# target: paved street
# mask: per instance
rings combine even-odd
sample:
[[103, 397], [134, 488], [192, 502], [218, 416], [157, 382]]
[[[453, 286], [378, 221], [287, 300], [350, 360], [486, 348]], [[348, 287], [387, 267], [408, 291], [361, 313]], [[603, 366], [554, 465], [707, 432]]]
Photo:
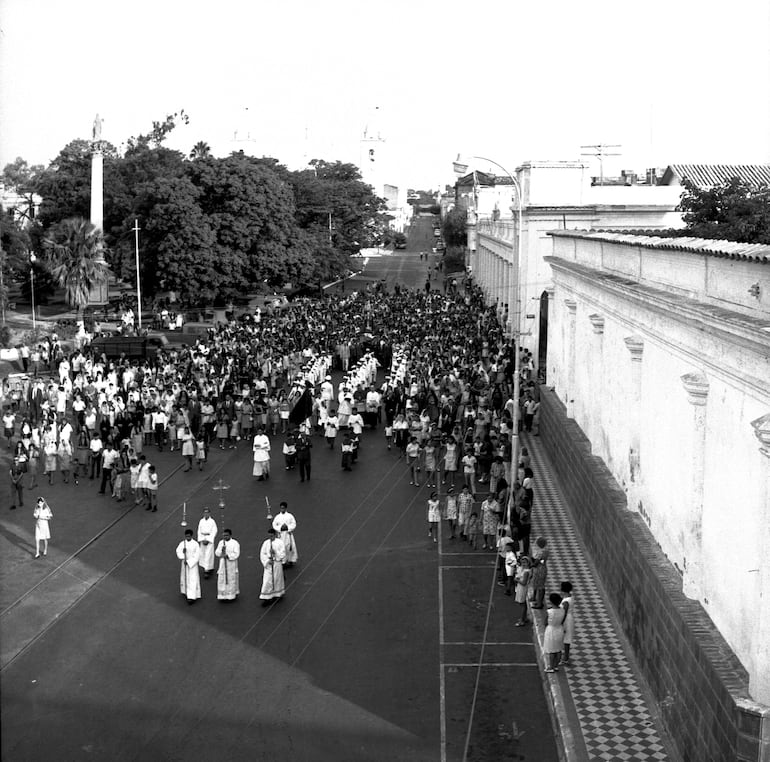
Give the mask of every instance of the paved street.
[[[360, 460], [353, 473], [341, 472], [338, 451], [330, 451], [321, 437], [314, 438], [312, 481], [301, 484], [296, 472], [284, 471], [279, 442], [273, 442], [273, 477], [265, 483], [252, 479], [250, 446], [243, 442], [236, 451], [213, 449], [206, 470], [183, 473], [178, 453], [149, 451], [161, 474], [160, 509], [155, 515], [99, 495], [94, 482], [41, 487], [30, 495], [23, 510], [3, 510], [0, 533], [3, 585], [0, 601], [3, 758], [11, 760], [174, 760], [182, 758], [264, 760], [461, 760], [523, 759], [547, 762], [558, 757], [530, 628], [512, 628], [515, 606], [493, 582], [493, 556], [445, 538], [436, 546], [426, 535], [426, 488], [410, 488], [403, 461], [386, 448], [381, 430], [364, 434]], [[179, 565], [174, 550], [181, 539], [182, 503], [194, 528], [206, 504], [221, 527], [230, 526], [242, 545], [240, 598], [232, 604], [216, 601], [216, 579], [202, 580], [203, 599], [189, 607], [178, 591]], [[287, 571], [288, 589], [285, 599], [267, 610], [260, 606], [261, 567], [257, 556], [266, 523], [266, 497], [274, 510], [284, 498], [298, 519], [299, 565]], [[428, 265], [414, 252], [430, 248], [430, 221], [420, 220], [406, 252], [368, 261], [365, 275], [423, 286]], [[39, 491], [54, 511], [51, 549], [47, 558], [34, 560], [32, 506]], [[220, 477], [228, 487], [223, 518], [214, 487]]]

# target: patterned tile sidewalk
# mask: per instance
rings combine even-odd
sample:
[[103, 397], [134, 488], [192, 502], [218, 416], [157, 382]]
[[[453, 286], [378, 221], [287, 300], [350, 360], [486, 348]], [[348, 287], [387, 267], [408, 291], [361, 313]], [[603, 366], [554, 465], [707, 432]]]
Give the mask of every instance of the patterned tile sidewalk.
[[[571, 650], [569, 667], [561, 667], [560, 674], [548, 676], [559, 681], [563, 691], [566, 682], [581, 727], [570, 729], [582, 736], [589, 759], [610, 762], [654, 762], [677, 759], [670, 754], [671, 748], [653, 705], [649, 700], [631, 653], [587, 556], [587, 551], [572, 520], [541, 442], [538, 438], [523, 434], [522, 443], [529, 451], [535, 476], [535, 495], [533, 513], [533, 539], [541, 535], [547, 539], [550, 550], [547, 592], [557, 590], [561, 581], [570, 580], [574, 587], [575, 635]], [[544, 627], [538, 627], [541, 638]]]

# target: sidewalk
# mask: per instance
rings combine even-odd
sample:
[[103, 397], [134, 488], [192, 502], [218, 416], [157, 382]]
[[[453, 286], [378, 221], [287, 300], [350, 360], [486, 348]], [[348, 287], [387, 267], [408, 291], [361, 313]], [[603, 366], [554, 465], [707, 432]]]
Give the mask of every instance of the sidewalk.
[[[575, 614], [575, 639], [572, 645], [569, 666], [562, 666], [557, 674], [543, 674], [563, 743], [564, 756], [568, 762], [591, 760], [641, 762], [660, 762], [678, 759], [666, 735], [628, 644], [622, 633], [571, 517], [544, 449], [539, 438], [523, 433], [521, 444], [529, 450], [535, 475], [535, 492], [532, 541], [541, 535], [547, 539], [550, 550], [547, 592], [558, 590], [561, 581], [568, 580], [574, 584]], [[536, 641], [540, 649], [545, 628], [545, 610], [535, 612]]]

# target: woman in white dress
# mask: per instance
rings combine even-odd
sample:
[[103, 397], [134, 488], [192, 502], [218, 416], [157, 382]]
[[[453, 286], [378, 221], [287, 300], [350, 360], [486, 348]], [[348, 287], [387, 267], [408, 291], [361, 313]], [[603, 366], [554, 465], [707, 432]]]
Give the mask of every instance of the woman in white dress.
[[440, 506], [438, 493], [434, 491], [431, 494], [427, 502], [427, 519], [429, 527], [428, 536], [432, 538], [434, 543], [438, 542], [439, 524], [441, 517]]
[[49, 521], [54, 517], [51, 510], [44, 498], [39, 497], [33, 515], [36, 521], [35, 526], [36, 553], [35, 558], [39, 558], [42, 544], [42, 555], [47, 556], [48, 542], [51, 536], [50, 533]]

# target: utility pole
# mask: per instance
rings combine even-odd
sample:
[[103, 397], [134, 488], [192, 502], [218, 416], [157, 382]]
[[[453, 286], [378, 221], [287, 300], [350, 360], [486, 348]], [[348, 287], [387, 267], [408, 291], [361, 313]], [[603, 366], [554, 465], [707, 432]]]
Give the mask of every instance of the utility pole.
[[6, 301], [7, 301], [4, 289], [4, 278], [5, 256], [2, 247], [2, 243], [0, 239], [0, 307], [2, 315], [2, 325], [6, 325]]
[[142, 306], [141, 297], [140, 274], [139, 245], [139, 232], [138, 219], [135, 219], [135, 225], [132, 229], [135, 234], [135, 248], [136, 270], [137, 312], [138, 328], [141, 332], [142, 324]]

